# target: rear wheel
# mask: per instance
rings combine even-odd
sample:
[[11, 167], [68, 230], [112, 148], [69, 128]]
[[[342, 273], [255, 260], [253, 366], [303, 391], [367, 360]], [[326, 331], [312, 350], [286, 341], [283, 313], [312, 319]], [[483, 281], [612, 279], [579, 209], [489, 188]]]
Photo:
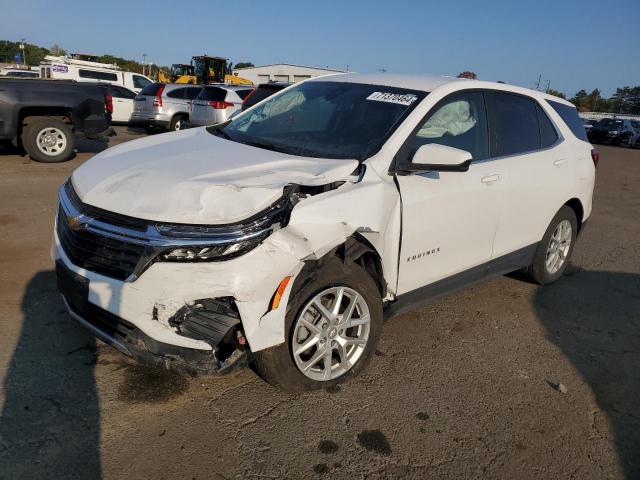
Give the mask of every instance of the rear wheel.
[[172, 131], [178, 131], [184, 129], [186, 126], [186, 118], [183, 116], [178, 115], [178, 116], [173, 117], [170, 123], [169, 130]]
[[552, 283], [560, 278], [566, 268], [574, 248], [578, 227], [575, 212], [565, 204], [558, 212], [550, 224], [542, 240], [537, 247], [533, 262], [527, 270], [527, 274], [535, 282], [541, 285]]
[[255, 353], [254, 370], [266, 381], [287, 391], [302, 391], [332, 386], [358, 374], [366, 366], [377, 344], [382, 328], [382, 304], [379, 290], [370, 275], [356, 264], [344, 264], [339, 259], [328, 261], [314, 277], [295, 292], [290, 299], [285, 322], [287, 336], [284, 344]]
[[31, 158], [36, 161], [50, 163], [66, 161], [72, 156], [75, 141], [73, 133], [70, 127], [62, 121], [56, 118], [44, 118], [26, 126], [22, 136], [22, 143], [25, 149]]

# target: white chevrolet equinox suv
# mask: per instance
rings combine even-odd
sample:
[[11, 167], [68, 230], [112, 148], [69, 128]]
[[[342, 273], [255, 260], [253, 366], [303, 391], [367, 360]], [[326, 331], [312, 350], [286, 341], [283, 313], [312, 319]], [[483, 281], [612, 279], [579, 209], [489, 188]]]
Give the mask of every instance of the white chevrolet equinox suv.
[[265, 380], [284, 389], [297, 391], [330, 386], [357, 374], [367, 365], [381, 334], [383, 319], [490, 276], [521, 270], [538, 284], [549, 284], [563, 275], [578, 235], [591, 212], [597, 154], [588, 141], [575, 107], [561, 98], [504, 84], [446, 77], [344, 74], [311, 79], [287, 88], [223, 124], [154, 136], [112, 147], [83, 164], [60, 189], [53, 248], [59, 288], [72, 316], [99, 338], [142, 363], [194, 373], [224, 373], [248, 364]]

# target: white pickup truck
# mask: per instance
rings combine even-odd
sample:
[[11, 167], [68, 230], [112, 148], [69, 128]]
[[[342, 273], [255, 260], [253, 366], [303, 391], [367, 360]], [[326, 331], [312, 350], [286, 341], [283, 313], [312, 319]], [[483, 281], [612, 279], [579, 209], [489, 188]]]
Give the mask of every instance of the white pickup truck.
[[247, 362], [266, 380], [286, 390], [304, 390], [333, 385], [361, 371], [374, 351], [382, 330], [383, 319], [484, 278], [522, 269], [539, 285], [557, 281], [567, 265], [578, 234], [590, 214], [598, 154], [588, 142], [575, 108], [570, 103], [543, 93], [497, 83], [443, 77], [345, 74], [311, 79], [282, 90], [224, 124], [149, 137], [110, 148], [79, 167], [61, 189], [53, 250], [61, 290], [72, 315], [101, 339], [145, 363], [197, 373], [222, 373]]

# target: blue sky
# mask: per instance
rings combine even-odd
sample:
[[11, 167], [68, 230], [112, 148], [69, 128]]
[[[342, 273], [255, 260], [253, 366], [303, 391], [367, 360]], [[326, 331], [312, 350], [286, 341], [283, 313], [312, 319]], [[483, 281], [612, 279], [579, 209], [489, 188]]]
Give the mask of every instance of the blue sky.
[[481, 79], [496, 80], [531, 87], [540, 75], [551, 82], [551, 87], [571, 95], [581, 88], [599, 88], [607, 96], [619, 86], [640, 85], [640, 0], [617, 0], [612, 10], [606, 1], [541, 0], [536, 2], [512, 1], [350, 1], [215, 1], [211, 0], [132, 2], [113, 0], [106, 2], [59, 0], [0, 0], [1, 22], [0, 39], [15, 40], [26, 38], [28, 42], [48, 47], [55, 43], [70, 51], [105, 53], [141, 60], [144, 51], [155, 64], [187, 62], [195, 53], [225, 56], [234, 62], [249, 61], [258, 64], [283, 62], [346, 68], [360, 72], [371, 72], [383, 68], [390, 72], [452, 74], [465, 70], [475, 71]]

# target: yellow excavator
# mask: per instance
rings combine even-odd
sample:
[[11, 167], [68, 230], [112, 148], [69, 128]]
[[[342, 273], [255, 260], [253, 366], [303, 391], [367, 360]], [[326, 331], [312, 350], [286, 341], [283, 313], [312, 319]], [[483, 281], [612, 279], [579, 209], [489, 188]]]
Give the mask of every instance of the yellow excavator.
[[191, 64], [173, 64], [168, 72], [161, 70], [158, 71], [158, 81], [168, 83], [202, 84], [219, 83], [224, 83], [238, 85], [252, 85], [251, 81], [233, 74], [230, 69], [227, 59], [221, 57], [203, 56], [193, 56]]

